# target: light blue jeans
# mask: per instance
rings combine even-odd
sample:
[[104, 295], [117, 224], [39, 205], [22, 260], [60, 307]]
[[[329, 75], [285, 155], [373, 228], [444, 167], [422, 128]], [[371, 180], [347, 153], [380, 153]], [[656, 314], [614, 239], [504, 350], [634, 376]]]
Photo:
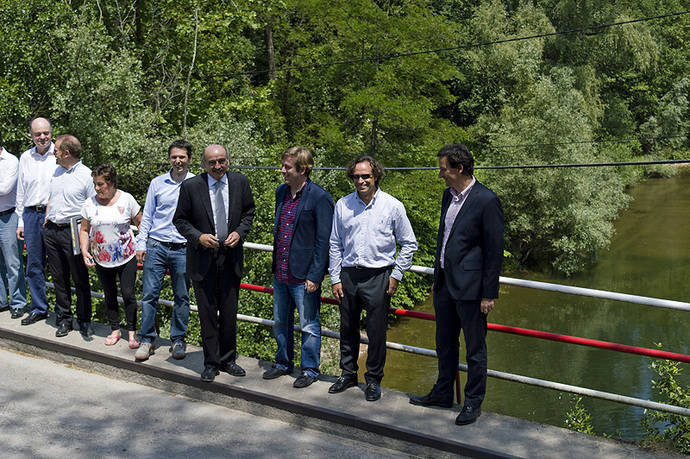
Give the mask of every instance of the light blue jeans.
[[299, 314], [300, 327], [302, 331], [301, 338], [301, 371], [316, 379], [319, 374], [321, 337], [320, 312], [320, 303], [321, 289], [311, 293], [306, 292], [304, 284], [292, 284], [279, 282], [273, 279], [274, 294], [274, 322], [273, 329], [278, 347], [275, 358], [275, 366], [280, 369], [292, 371], [294, 356], [294, 311], [296, 307]]
[[4, 307], [8, 306], [15, 310], [23, 309], [26, 305], [26, 287], [22, 261], [23, 251], [23, 244], [17, 239], [16, 232], [18, 221], [17, 214], [13, 212], [6, 215], [0, 216], [0, 307]]
[[174, 297], [174, 304], [170, 328], [170, 337], [173, 342], [185, 340], [189, 317], [189, 280], [186, 274], [186, 248], [182, 247], [175, 249], [170, 248], [159, 241], [149, 238], [146, 247], [146, 255], [143, 268], [143, 297], [142, 301], [141, 338], [142, 342], [152, 342], [156, 339], [155, 320], [160, 293], [166, 269], [169, 269]]

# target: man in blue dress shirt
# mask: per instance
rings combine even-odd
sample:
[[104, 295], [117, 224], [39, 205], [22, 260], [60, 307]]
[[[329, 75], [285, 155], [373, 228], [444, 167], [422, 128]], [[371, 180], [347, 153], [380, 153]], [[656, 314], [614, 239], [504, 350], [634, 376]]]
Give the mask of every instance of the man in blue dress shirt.
[[181, 182], [194, 176], [188, 169], [192, 154], [192, 146], [186, 140], [176, 140], [169, 147], [168, 151], [171, 168], [168, 172], [153, 179], [148, 190], [138, 237], [136, 255], [139, 263], [143, 263], [143, 291], [141, 333], [141, 344], [135, 355], [136, 360], [145, 361], [153, 352], [156, 335], [155, 321], [159, 297], [166, 270], [170, 270], [170, 276], [174, 297], [174, 304], [170, 327], [170, 333], [172, 357], [179, 360], [186, 356], [186, 334], [189, 316], [189, 279], [186, 273], [186, 240], [171, 222], [177, 206]]
[[[348, 177], [353, 181], [356, 191], [340, 199], [336, 205], [330, 240], [330, 257], [329, 270], [334, 295], [340, 300], [340, 326], [341, 376], [329, 389], [329, 393], [338, 393], [357, 384], [358, 359], [360, 338], [359, 321], [362, 308], [367, 312], [366, 328], [369, 341], [365, 378], [366, 382], [365, 398], [369, 401], [379, 400], [381, 393], [380, 387], [385, 361], [387, 316], [391, 297], [395, 292], [404, 272], [410, 268], [413, 255], [417, 248], [416, 239], [402, 203], [378, 188], [384, 170], [372, 156], [360, 156], [351, 163], [347, 171]], [[396, 241], [401, 247], [396, 258]]]

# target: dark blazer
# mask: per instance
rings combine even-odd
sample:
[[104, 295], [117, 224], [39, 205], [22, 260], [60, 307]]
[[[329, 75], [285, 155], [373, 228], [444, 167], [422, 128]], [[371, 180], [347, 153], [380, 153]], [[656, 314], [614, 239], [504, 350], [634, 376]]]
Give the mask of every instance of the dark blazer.
[[228, 218], [228, 235], [235, 230], [240, 236], [240, 243], [233, 248], [209, 249], [202, 246], [199, 242], [200, 235], [208, 233], [215, 234], [215, 226], [207, 179], [209, 175], [205, 172], [182, 182], [176, 211], [172, 222], [183, 237], [187, 238], [187, 272], [193, 281], [200, 281], [204, 279], [209, 267], [220, 251], [226, 257], [225, 264], [229, 263], [236, 277], [241, 278], [243, 269], [243, 252], [242, 245], [252, 225], [255, 210], [255, 206], [248, 180], [244, 175], [232, 172], [227, 172], [229, 195], [229, 208], [226, 214]]
[[[479, 300], [483, 298], [492, 299], [498, 298], [499, 280], [503, 257], [503, 236], [504, 226], [502, 206], [496, 194], [477, 181], [472, 188], [456, 218], [448, 238], [444, 255], [444, 280], [447, 284], [450, 295], [456, 300]], [[445, 226], [445, 217], [452, 198], [449, 187], [444, 192], [443, 196], [435, 262], [434, 281], [435, 289], [439, 287], [440, 254]]]
[[[295, 216], [289, 251], [288, 264], [291, 272], [296, 278], [309, 280], [317, 284], [321, 284], [328, 266], [329, 240], [331, 230], [334, 208], [334, 204], [331, 195], [321, 187], [310, 180], [306, 181]], [[280, 216], [285, 194], [289, 189], [287, 184], [282, 184], [277, 188], [275, 197], [274, 242], [272, 269], [275, 273], [276, 265], [277, 240]]]

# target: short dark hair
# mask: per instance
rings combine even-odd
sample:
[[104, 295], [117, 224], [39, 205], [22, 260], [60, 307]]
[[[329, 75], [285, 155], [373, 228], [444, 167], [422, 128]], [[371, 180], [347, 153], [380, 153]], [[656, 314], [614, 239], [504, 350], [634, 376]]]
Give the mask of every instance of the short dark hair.
[[188, 142], [186, 140], [180, 139], [171, 143], [168, 149], [168, 153], [169, 157], [173, 148], [186, 149], [188, 158], [191, 162], [192, 156], [192, 145]]
[[59, 135], [55, 140], [55, 145], [60, 145], [63, 149], [67, 149], [74, 158], [80, 158], [82, 150], [82, 147], [80, 142], [75, 136], [67, 134]]
[[462, 168], [462, 174], [466, 175], [471, 177], [473, 173], [474, 163], [473, 157], [466, 146], [461, 144], [450, 144], [441, 148], [437, 155], [438, 158], [445, 157], [452, 168], [457, 169]]
[[107, 164], [103, 164], [94, 168], [92, 172], [92, 177], [95, 178], [100, 176], [108, 183], [114, 187], [117, 187], [117, 174], [116, 169], [111, 165]]
[[367, 155], [363, 155], [354, 159], [348, 166], [347, 171], [347, 175], [350, 180], [353, 180], [354, 171], [355, 167], [358, 163], [365, 162], [369, 162], [375, 181], [375, 185], [378, 187], [380, 179], [384, 176], [384, 170], [380, 163], [376, 159], [371, 156]]
[[314, 165], [313, 156], [311, 150], [305, 147], [299, 146], [293, 146], [284, 151], [281, 156], [281, 162], [285, 160], [286, 157], [294, 158], [296, 168], [298, 172], [305, 171], [305, 176], [309, 177]]

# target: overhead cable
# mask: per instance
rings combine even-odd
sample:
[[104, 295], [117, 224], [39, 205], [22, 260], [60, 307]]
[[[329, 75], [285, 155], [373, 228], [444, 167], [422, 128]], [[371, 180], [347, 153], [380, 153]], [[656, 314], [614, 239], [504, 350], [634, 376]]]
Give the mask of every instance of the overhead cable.
[[[679, 164], [690, 163], [690, 159], [683, 159], [679, 160], [668, 160], [640, 161], [589, 163], [544, 164], [520, 165], [475, 166], [474, 169], [494, 170], [513, 169], [533, 169], [556, 168], [602, 167], [641, 166], [667, 164]], [[281, 170], [279, 166], [230, 165], [229, 168], [243, 170]], [[438, 167], [385, 167], [384, 170], [389, 171], [411, 171], [438, 170]], [[347, 168], [341, 167], [314, 167], [313, 170], [328, 171], [343, 171]]]
[[[561, 35], [566, 35], [600, 30], [612, 27], [662, 19], [690, 14], [690, 10], [668, 13], [661, 15], [640, 18], [617, 22], [596, 25], [592, 25], [574, 29], [539, 34], [466, 44], [456, 46], [432, 49], [380, 55], [373, 57], [365, 57], [320, 63], [315, 63], [297, 66], [286, 66], [276, 67], [275, 72], [308, 69], [313, 69], [340, 65], [357, 64], [365, 62], [379, 62], [392, 59], [429, 54], [434, 54], [465, 49], [478, 48], [486, 46], [509, 43], [541, 38], [546, 38]], [[264, 74], [269, 72], [269, 70], [255, 70], [251, 71], [241, 72], [241, 74], [256, 75]], [[227, 74], [224, 75], [208, 75], [213, 77], [228, 76]]]

